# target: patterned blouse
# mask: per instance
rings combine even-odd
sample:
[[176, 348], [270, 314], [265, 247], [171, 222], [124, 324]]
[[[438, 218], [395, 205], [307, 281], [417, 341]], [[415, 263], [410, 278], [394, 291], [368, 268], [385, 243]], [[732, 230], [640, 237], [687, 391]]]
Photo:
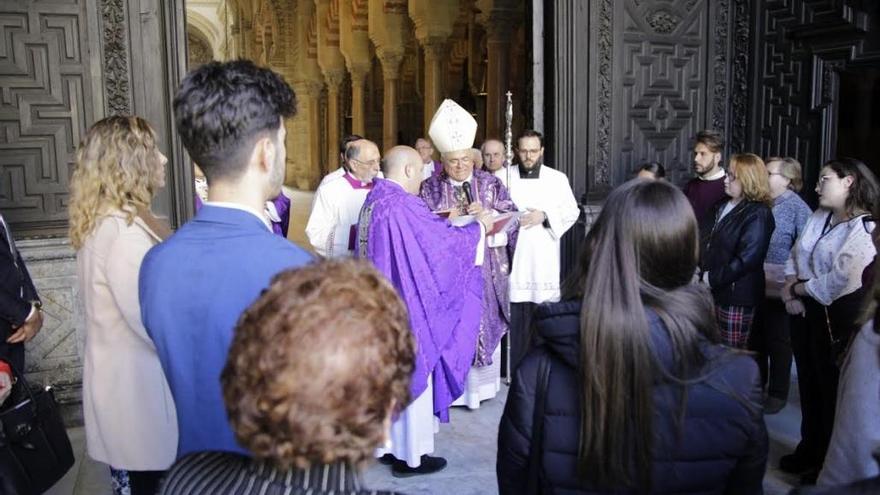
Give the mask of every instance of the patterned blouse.
[[832, 226], [832, 213], [828, 210], [820, 208], [813, 213], [795, 244], [786, 265], [785, 272], [787, 276], [794, 275], [800, 280], [806, 280], [805, 289], [810, 296], [822, 305], [829, 305], [839, 298], [854, 292], [860, 288], [862, 272], [873, 259], [876, 253], [871, 234], [875, 224], [869, 215], [862, 215]]

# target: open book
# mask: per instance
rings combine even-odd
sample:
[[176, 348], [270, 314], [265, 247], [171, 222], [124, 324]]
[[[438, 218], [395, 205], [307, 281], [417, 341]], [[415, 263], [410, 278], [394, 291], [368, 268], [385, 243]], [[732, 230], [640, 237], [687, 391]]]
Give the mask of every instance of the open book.
[[[492, 226], [486, 234], [486, 236], [490, 236], [507, 231], [515, 224], [514, 220], [516, 220], [524, 213], [520, 212], [508, 212], [493, 217], [493, 222]], [[452, 225], [459, 227], [467, 225], [476, 221], [476, 217], [472, 215], [462, 215], [449, 220]], [[448, 218], [450, 212], [448, 211], [438, 211], [437, 213]]]
[[523, 213], [518, 211], [516, 212], [510, 212], [501, 214], [493, 217], [493, 225], [489, 232], [487, 232], [487, 236], [495, 235], [502, 232], [507, 232], [515, 225], [514, 221], [519, 219]]

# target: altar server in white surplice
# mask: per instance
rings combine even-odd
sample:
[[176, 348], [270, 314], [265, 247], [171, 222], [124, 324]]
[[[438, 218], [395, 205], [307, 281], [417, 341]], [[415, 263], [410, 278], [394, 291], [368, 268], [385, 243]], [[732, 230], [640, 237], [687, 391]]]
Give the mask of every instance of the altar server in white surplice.
[[310, 243], [318, 254], [327, 258], [335, 258], [352, 256], [357, 238], [357, 225], [360, 212], [367, 194], [372, 188], [372, 182], [379, 172], [380, 162], [380, 153], [375, 143], [365, 139], [350, 142], [345, 151], [346, 170], [322, 181], [316, 192], [311, 213], [305, 231]]
[[561, 172], [544, 165], [543, 160], [543, 137], [538, 131], [528, 130], [519, 137], [517, 145], [519, 164], [512, 167], [499, 169], [496, 174], [508, 189], [511, 198], [520, 212], [526, 212], [520, 219], [520, 226], [511, 268], [510, 283], [511, 319], [511, 370], [513, 370], [529, 349], [529, 332], [531, 316], [537, 304], [558, 301], [560, 297], [560, 238], [578, 219], [580, 211], [567, 177]]

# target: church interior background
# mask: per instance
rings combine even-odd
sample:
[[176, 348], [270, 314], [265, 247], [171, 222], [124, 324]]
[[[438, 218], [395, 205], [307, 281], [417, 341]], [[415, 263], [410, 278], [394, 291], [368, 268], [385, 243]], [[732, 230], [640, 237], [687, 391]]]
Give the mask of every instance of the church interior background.
[[338, 144], [342, 135], [359, 134], [378, 143], [382, 150], [397, 144], [413, 145], [416, 139], [425, 135], [428, 122], [443, 98], [451, 97], [474, 113], [480, 125], [477, 143], [487, 136], [503, 138], [505, 94], [508, 89], [514, 94], [514, 108], [521, 110], [514, 121], [520, 129], [528, 118], [521, 106], [529, 90], [530, 75], [525, 4], [515, 0], [316, 0], [186, 0], [187, 69], [191, 69], [210, 60], [251, 59], [282, 73], [293, 86], [298, 98], [299, 113], [288, 122], [288, 157], [287, 184], [302, 189], [313, 189], [323, 175], [339, 166]]
[[9, 0], [0, 0], [0, 210], [9, 222], [44, 301], [46, 324], [27, 349], [27, 370], [33, 382], [53, 384], [72, 424], [80, 421], [81, 324], [75, 286], [75, 256], [66, 237], [67, 193], [74, 152], [85, 130], [104, 115], [137, 114], [151, 122], [169, 159], [167, 186], [154, 201], [154, 209], [178, 227], [193, 214], [193, 169], [175, 133], [170, 100], [187, 69], [212, 60], [249, 58], [282, 73], [298, 94], [298, 114], [288, 121], [286, 185], [303, 190], [313, 189], [324, 174], [338, 166], [339, 137], [349, 133], [363, 134], [384, 149], [398, 143], [413, 145], [443, 97], [452, 97], [474, 114], [480, 125], [477, 138], [504, 137], [506, 92], [513, 93], [513, 134], [531, 126], [546, 133], [546, 161], [568, 175], [585, 217], [563, 240], [563, 261], [568, 267], [577, 257], [579, 242], [607, 191], [629, 178], [640, 162], [663, 161], [673, 182], [680, 183], [691, 175], [690, 139], [700, 128], [716, 128], [727, 138], [726, 154], [739, 151], [797, 157], [805, 166], [807, 184], [814, 183], [822, 162], [838, 154], [858, 156], [878, 171], [880, 153], [874, 144], [880, 132], [880, 7], [878, 0]]

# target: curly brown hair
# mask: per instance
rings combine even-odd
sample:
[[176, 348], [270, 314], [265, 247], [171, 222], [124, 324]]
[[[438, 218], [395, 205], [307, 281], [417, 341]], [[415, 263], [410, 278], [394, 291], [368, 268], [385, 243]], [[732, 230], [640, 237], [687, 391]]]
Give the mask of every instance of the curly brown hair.
[[358, 260], [322, 262], [278, 274], [268, 289], [243, 314], [238, 323], [221, 380], [227, 412], [239, 442], [257, 458], [266, 460], [283, 469], [345, 461], [360, 466], [384, 440], [390, 414], [407, 406], [410, 398], [409, 386], [414, 364], [415, 343], [404, 304], [388, 281], [367, 262]]

